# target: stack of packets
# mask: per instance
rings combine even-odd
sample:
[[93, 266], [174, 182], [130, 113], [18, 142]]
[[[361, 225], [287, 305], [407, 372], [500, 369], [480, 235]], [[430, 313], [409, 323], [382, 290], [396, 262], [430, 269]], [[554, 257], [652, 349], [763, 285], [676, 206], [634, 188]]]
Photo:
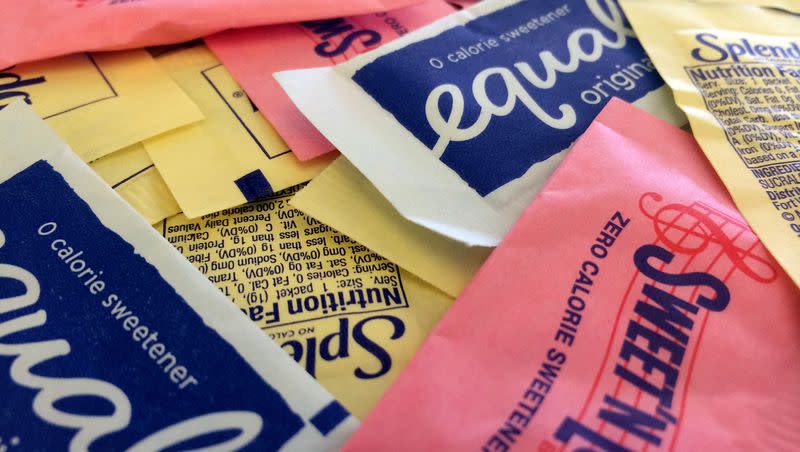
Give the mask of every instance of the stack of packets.
[[0, 355], [8, 357], [1, 379], [0, 450], [509, 450], [792, 450], [800, 444], [800, 177], [800, 6], [796, 0], [367, 0], [290, 2], [245, 0], [33, 0], [5, 6], [0, 43], [0, 253]]

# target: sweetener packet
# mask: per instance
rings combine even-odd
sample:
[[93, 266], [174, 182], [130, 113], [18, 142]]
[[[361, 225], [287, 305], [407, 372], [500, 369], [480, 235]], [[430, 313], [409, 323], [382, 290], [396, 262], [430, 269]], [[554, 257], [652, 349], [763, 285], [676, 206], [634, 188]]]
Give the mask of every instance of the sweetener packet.
[[126, 201], [152, 225], [181, 212], [181, 210], [162, 177], [154, 165], [142, 144], [139, 143], [91, 162], [89, 166]]
[[292, 188], [260, 201], [192, 220], [180, 215], [167, 219], [159, 228], [164, 236], [243, 312], [339, 401], [358, 418], [363, 418], [377, 402], [451, 303], [453, 299], [344, 235], [289, 206], [297, 188]]
[[344, 157], [339, 157], [295, 195], [290, 202], [295, 208], [348, 236], [449, 295], [456, 298], [470, 282], [493, 248], [471, 247], [425, 228], [402, 217], [371, 183]]
[[24, 2], [7, 2], [3, 11], [4, 26], [0, 32], [0, 67], [83, 51], [127, 49], [187, 41], [227, 29], [353, 15], [399, 8], [416, 3], [421, 0], [351, 0], [332, 2], [325, 0], [305, 0], [300, 8], [296, 2], [287, 0], [272, 1], [266, 8], [262, 0], [125, 0], [28, 0]]
[[656, 3], [625, 0], [624, 5], [663, 76], [675, 91], [677, 103], [686, 111], [697, 140], [730, 192], [740, 210], [767, 247], [796, 283], [800, 284], [800, 17], [775, 9], [720, 3], [701, 4], [685, 1], [672, 0]]
[[0, 419], [4, 448], [26, 450], [116, 450], [147, 451], [186, 448], [213, 450], [321, 450], [338, 448], [358, 423], [331, 396], [229, 304], [215, 288], [93, 173], [29, 108], [19, 101], [0, 111], [0, 204], [4, 213], [0, 222], [0, 325], [3, 337], [0, 352], [4, 357], [0, 379], [3, 397]]
[[742, 218], [690, 135], [621, 101], [613, 99], [595, 120], [489, 260], [433, 332], [396, 382], [345, 447], [345, 451], [372, 450], [389, 441], [395, 450], [606, 450], [789, 450], [797, 447], [800, 391], [800, 294]]
[[207, 37], [206, 43], [241, 85], [261, 112], [275, 128], [295, 155], [301, 160], [309, 160], [334, 150], [333, 146], [297, 109], [273, 77], [273, 73], [284, 70], [330, 66], [346, 61], [375, 47], [391, 41], [452, 12], [453, 8], [442, 0], [433, 0], [403, 9], [344, 18], [338, 18], [228, 31]]
[[302, 112], [351, 161], [406, 218], [442, 234], [472, 245], [495, 246], [502, 238], [570, 147], [613, 94], [680, 124], [685, 120], [671, 100], [671, 95], [631, 31], [615, 1], [582, 0], [546, 1], [489, 0], [451, 15], [388, 44], [335, 67], [281, 72], [275, 76]]
[[154, 61], [148, 53], [142, 50], [111, 53], [76, 54], [44, 61], [8, 67], [0, 63], [0, 86], [0, 109], [17, 99], [24, 101], [57, 132], [83, 160], [89, 162], [108, 154], [164, 132], [202, 119], [202, 114], [186, 95]]
[[143, 144], [185, 214], [191, 219], [243, 204], [309, 180], [326, 166], [334, 157], [328, 156], [309, 162], [300, 162], [289, 150], [286, 144], [262, 115], [225, 68], [206, 46], [199, 44], [157, 50], [156, 60], [200, 108], [207, 120], [146, 140]]

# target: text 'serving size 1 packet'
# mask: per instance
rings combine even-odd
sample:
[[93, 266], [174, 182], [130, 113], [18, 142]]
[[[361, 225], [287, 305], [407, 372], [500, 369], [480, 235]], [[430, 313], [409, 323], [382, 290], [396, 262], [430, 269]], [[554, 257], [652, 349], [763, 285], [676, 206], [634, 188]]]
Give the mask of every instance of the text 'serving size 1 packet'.
[[4, 448], [27, 450], [115, 450], [148, 451], [174, 449], [239, 450], [330, 450], [338, 448], [358, 422], [291, 359], [232, 307], [225, 297], [132, 210], [59, 140], [21, 101], [0, 111], [0, 203], [3, 213], [0, 223], [0, 355], [4, 356], [0, 378], [2, 439]]
[[448, 14], [454, 9], [442, 0], [434, 0], [399, 10], [358, 16], [228, 31], [205, 38], [207, 44], [241, 85], [255, 104], [275, 128], [295, 155], [301, 160], [309, 160], [334, 150], [333, 145], [300, 113], [271, 74], [282, 70], [330, 66], [346, 61], [377, 46], [384, 44]]
[[151, 224], [158, 222], [181, 212], [180, 207], [147, 153], [143, 145], [140, 143], [112, 153], [92, 162], [88, 165], [125, 200]]
[[288, 204], [296, 189], [290, 189], [263, 200], [192, 220], [182, 215], [167, 219], [159, 228], [167, 239], [213, 282], [259, 327], [272, 338], [358, 418], [363, 418], [377, 402], [452, 302], [451, 298], [356, 242], [294, 209]]
[[193, 0], [189, 3], [183, 0], [28, 0], [24, 2], [6, 2], [3, 11], [4, 26], [0, 30], [0, 68], [26, 61], [31, 61], [84, 51], [101, 50], [116, 50], [182, 42], [228, 29], [353, 15], [399, 8], [416, 3], [422, 0], [349, 0], [333, 2], [329, 0], [304, 0], [301, 7], [293, 0], [273, 0], [265, 7], [264, 0]]
[[800, 284], [800, 17], [775, 9], [719, 3], [698, 4], [686, 1], [671, 0], [662, 2], [625, 1], [624, 5], [663, 76], [674, 89], [677, 103], [687, 112], [695, 136], [748, 222], [796, 283]]
[[164, 71], [154, 62], [152, 57], [142, 50], [111, 53], [78, 54], [0, 69], [0, 109], [15, 100], [23, 100], [57, 132], [83, 160], [89, 162], [115, 151], [167, 131], [203, 119], [200, 111]]
[[617, 99], [605, 108], [441, 322], [343, 450], [370, 451], [390, 442], [395, 450], [557, 451], [568, 450], [640, 451], [645, 450], [790, 450], [800, 441], [796, 426], [800, 418], [800, 293], [748, 227], [690, 135]]
[[186, 215], [194, 218], [246, 203], [309, 180], [326, 166], [335, 156], [331, 155], [309, 162], [300, 162], [289, 150], [286, 144], [261, 114], [226, 69], [204, 44], [154, 49], [156, 60], [174, 79], [200, 108], [207, 120], [159, 136], [144, 142], [147, 151]]
[[678, 124], [685, 120], [671, 99], [671, 95], [631, 31], [614, 0], [531, 1], [489, 0], [452, 15], [336, 67], [280, 72], [275, 76], [299, 108], [328, 139], [386, 196], [404, 217], [438, 232], [473, 245], [496, 246], [570, 147], [611, 96], [620, 96]]

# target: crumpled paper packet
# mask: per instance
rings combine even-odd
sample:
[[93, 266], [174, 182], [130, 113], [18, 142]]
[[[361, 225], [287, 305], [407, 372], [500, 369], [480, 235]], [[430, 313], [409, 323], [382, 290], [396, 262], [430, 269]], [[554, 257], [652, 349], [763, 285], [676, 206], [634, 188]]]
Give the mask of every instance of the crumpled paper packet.
[[389, 387], [433, 327], [450, 306], [453, 299], [359, 243], [293, 208], [290, 204], [298, 186], [258, 201], [192, 220], [181, 214], [170, 218], [156, 227], [172, 244], [222, 291], [252, 321], [273, 339], [341, 402], [356, 418], [363, 418]]
[[0, 108], [15, 100], [23, 100], [57, 132], [84, 161], [89, 162], [162, 133], [204, 119], [200, 110], [145, 50], [132, 50], [112, 53], [82, 53], [0, 69]]
[[33, 61], [83, 51], [116, 50], [183, 42], [227, 29], [352, 15], [394, 9], [415, 3], [421, 0], [347, 0], [332, 2], [328, 0], [304, 0], [301, 7], [296, 1], [274, 0], [267, 4], [262, 0], [27, 0], [6, 2], [3, 6], [3, 26], [0, 30], [0, 68], [27, 61]]
[[429, 0], [423, 3], [402, 9], [357, 16], [227, 31], [207, 37], [205, 41], [242, 87], [254, 103], [286, 142], [293, 153], [303, 162], [334, 150], [333, 145], [301, 114], [271, 74], [282, 70], [330, 66], [347, 60], [378, 46], [391, 41], [452, 12], [453, 8], [442, 0]]
[[320, 172], [335, 156], [329, 155], [307, 162], [299, 161], [274, 129], [265, 119], [222, 64], [203, 43], [156, 50], [156, 60], [199, 107], [207, 119], [147, 140], [142, 143], [185, 214], [191, 218], [213, 213], [270, 195], [284, 189], [307, 181]]

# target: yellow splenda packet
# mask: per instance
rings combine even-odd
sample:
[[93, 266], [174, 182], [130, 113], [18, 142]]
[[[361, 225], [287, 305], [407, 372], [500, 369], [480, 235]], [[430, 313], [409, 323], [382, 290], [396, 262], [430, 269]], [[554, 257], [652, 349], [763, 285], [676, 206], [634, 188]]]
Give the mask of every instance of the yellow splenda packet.
[[90, 167], [124, 199], [151, 224], [159, 222], [180, 212], [180, 208], [153, 163], [142, 144], [138, 143], [105, 156], [90, 163]]
[[245, 313], [357, 417], [363, 419], [393, 381], [452, 302], [452, 298], [358, 243], [290, 206], [289, 202], [297, 188], [293, 188], [259, 201], [192, 220], [181, 213], [156, 226], [169, 241]]
[[202, 113], [144, 49], [110, 53], [82, 53], [0, 69], [0, 109], [15, 100], [23, 100], [57, 132], [83, 160], [88, 162], [161, 133], [201, 120]]
[[622, 5], [638, 36], [662, 76], [672, 88], [677, 102], [689, 117], [694, 135], [745, 217], [770, 251], [796, 283], [800, 284], [800, 17], [780, 10], [727, 3], [699, 3], [682, 0], [621, 0]]
[[278, 134], [259, 112], [227, 70], [204, 44], [187, 47], [177, 47], [157, 55], [156, 60], [173, 78], [200, 108], [206, 117], [205, 121], [147, 140], [144, 145], [186, 215], [194, 218], [252, 201], [309, 180], [326, 166], [336, 156], [329, 156], [301, 163], [290, 151]]

